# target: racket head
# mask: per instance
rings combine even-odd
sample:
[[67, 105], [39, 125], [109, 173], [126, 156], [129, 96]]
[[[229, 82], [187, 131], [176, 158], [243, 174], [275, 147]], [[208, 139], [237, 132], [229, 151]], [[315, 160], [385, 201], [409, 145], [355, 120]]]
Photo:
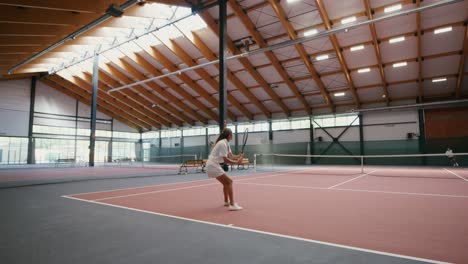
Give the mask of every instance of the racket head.
[[246, 128], [243, 135], [242, 146], [242, 151], [240, 152], [244, 153], [245, 146], [247, 142], [248, 138], [248, 129]]

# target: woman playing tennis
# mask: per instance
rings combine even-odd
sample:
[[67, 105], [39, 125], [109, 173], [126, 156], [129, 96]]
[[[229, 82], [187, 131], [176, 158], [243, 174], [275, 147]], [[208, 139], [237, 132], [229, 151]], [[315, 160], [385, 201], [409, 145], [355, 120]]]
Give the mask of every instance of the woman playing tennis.
[[243, 158], [243, 154], [238, 155], [234, 155], [231, 151], [229, 145], [229, 141], [231, 141], [233, 136], [230, 128], [224, 128], [216, 141], [215, 145], [212, 150], [209, 156], [206, 166], [206, 170], [209, 178], [215, 178], [223, 185], [224, 201], [224, 206], [228, 207], [229, 210], [234, 211], [243, 210], [238, 204], [234, 202], [233, 185], [233, 181], [225, 172], [222, 167], [222, 163], [233, 164], [237, 164], [241, 163]]

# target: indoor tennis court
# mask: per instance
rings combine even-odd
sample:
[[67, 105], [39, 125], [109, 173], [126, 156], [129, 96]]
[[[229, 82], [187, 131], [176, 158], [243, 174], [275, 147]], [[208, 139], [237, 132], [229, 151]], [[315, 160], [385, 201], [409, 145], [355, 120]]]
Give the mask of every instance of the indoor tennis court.
[[468, 68], [466, 61], [468, 46], [468, 1], [464, 0], [173, 0], [100, 0], [62, 1], [0, 0], [0, 231], [0, 263], [326, 263], [468, 263]]

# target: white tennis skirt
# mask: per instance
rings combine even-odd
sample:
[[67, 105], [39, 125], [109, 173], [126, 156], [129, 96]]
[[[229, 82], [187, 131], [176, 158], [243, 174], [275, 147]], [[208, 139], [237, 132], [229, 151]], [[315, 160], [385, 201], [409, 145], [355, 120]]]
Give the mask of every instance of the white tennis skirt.
[[215, 178], [224, 174], [225, 174], [225, 172], [222, 168], [220, 164], [209, 161], [208, 161], [206, 165], [206, 168], [207, 174], [209, 178]]

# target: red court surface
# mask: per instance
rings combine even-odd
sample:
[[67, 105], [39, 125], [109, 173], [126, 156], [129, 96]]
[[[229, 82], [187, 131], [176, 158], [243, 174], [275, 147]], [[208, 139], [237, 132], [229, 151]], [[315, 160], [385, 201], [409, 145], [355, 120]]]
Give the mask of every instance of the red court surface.
[[420, 259], [430, 262], [468, 263], [468, 171], [464, 169], [402, 169], [378, 168], [365, 171], [369, 173], [330, 175], [329, 169], [324, 176], [322, 171], [313, 169], [268, 173], [259, 173], [248, 176], [234, 178], [235, 198], [244, 210], [230, 213], [223, 205], [221, 184], [211, 179], [190, 182], [63, 196], [68, 198], [144, 212], [203, 222], [257, 232], [261, 232], [321, 243], [331, 243], [336, 246], [352, 247], [353, 249]]

